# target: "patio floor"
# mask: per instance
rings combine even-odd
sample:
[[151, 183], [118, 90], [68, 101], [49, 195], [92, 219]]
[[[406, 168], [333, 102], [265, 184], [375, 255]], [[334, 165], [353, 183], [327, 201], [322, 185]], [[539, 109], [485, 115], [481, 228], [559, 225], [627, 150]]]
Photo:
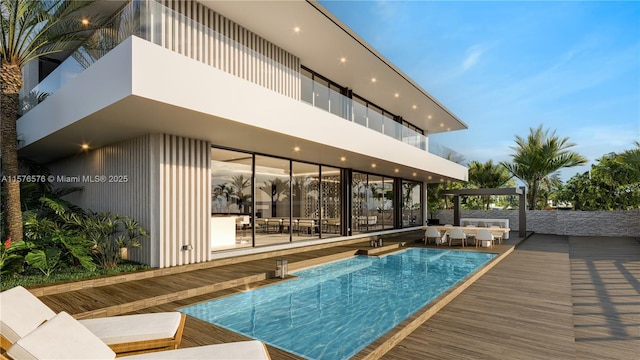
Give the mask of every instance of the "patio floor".
[[[513, 251], [514, 245], [521, 240], [514, 237], [491, 251], [506, 255], [503, 259], [449, 303], [388, 352], [383, 359], [434, 358], [555, 358], [634, 358], [640, 345], [639, 306], [640, 243], [632, 239], [616, 239], [572, 238], [544, 235], [534, 235]], [[351, 256], [359, 249], [368, 249], [368, 239], [303, 249], [255, 255], [245, 259], [227, 260], [151, 272], [128, 281], [123, 280], [96, 287], [77, 284], [62, 287], [31, 290], [56, 312], [64, 310], [79, 318], [140, 312], [172, 311], [178, 308], [252, 288], [271, 284], [282, 280], [272, 278], [276, 258], [284, 256], [289, 260], [290, 270]], [[243, 336], [188, 316], [181, 347], [245, 340]], [[412, 233], [384, 241], [385, 245], [392, 247], [406, 241], [408, 246], [424, 246], [413, 242], [420, 233]], [[272, 360], [300, 358], [269, 346]], [[355, 358], [374, 358], [377, 350], [370, 346]], [[375, 346], [383, 348], [386, 340], [381, 338]]]

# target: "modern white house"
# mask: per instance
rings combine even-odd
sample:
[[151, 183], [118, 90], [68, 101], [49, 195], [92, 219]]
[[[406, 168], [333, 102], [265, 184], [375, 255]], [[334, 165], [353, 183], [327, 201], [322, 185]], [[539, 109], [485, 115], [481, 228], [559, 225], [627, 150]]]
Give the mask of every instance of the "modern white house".
[[426, 183], [467, 179], [467, 168], [447, 159], [447, 150], [438, 152], [428, 138], [434, 133], [467, 129], [464, 123], [316, 1], [278, 1], [138, 0], [99, 2], [97, 10], [113, 17], [112, 30], [95, 33], [92, 43], [73, 53], [26, 66], [24, 92], [48, 93], [46, 100], [25, 106], [25, 114], [17, 121], [21, 143], [20, 154], [47, 165], [56, 176], [57, 185], [85, 187], [70, 200], [89, 210], [114, 212], [137, 219], [152, 235], [133, 253], [134, 259], [160, 268], [207, 261], [219, 257], [415, 228], [424, 225], [426, 217]]

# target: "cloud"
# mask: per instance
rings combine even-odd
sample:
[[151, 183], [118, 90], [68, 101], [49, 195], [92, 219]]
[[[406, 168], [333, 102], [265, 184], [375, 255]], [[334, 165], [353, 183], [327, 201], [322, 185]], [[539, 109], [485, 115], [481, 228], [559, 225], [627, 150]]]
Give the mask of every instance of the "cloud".
[[485, 53], [486, 49], [483, 45], [475, 45], [467, 49], [467, 55], [462, 64], [462, 72], [465, 72], [475, 66], [478, 62], [481, 56]]

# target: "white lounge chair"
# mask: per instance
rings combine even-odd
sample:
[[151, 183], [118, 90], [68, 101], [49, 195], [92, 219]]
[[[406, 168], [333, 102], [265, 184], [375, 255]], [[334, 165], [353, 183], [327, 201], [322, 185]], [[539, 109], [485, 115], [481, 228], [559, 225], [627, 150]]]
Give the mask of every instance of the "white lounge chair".
[[[178, 312], [155, 313], [119, 316], [79, 320], [83, 325], [92, 332], [114, 351], [120, 355], [165, 350], [177, 349], [181, 341], [185, 319], [185, 315]], [[0, 293], [0, 344], [3, 349], [8, 349], [11, 345], [31, 332], [43, 323], [57, 315], [49, 307], [23, 287], [19, 286]]]
[[[77, 359], [112, 360], [116, 358], [116, 354], [102, 341], [78, 321], [66, 312], [61, 312], [19, 340], [7, 350], [5, 357], [14, 360], [43, 360], [47, 359], [66, 360]], [[270, 356], [264, 344], [259, 341], [243, 341], [232, 343], [202, 346], [121, 357], [117, 358], [123, 360], [179, 360], [188, 359], [192, 360], [207, 359], [270, 360]]]

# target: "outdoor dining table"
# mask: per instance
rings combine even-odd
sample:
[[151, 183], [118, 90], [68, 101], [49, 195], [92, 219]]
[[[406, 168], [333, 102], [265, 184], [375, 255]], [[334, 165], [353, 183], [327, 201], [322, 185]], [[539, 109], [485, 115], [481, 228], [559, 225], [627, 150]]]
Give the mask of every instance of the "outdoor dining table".
[[[501, 232], [504, 234], [510, 232], [510, 228], [495, 228], [466, 226], [462, 227], [458, 226], [440, 225], [434, 225], [440, 231], [443, 236], [447, 234], [451, 230], [454, 228], [459, 228], [468, 236], [474, 236], [479, 230], [484, 229], [488, 230], [491, 232]], [[426, 229], [426, 227], [423, 228]]]

